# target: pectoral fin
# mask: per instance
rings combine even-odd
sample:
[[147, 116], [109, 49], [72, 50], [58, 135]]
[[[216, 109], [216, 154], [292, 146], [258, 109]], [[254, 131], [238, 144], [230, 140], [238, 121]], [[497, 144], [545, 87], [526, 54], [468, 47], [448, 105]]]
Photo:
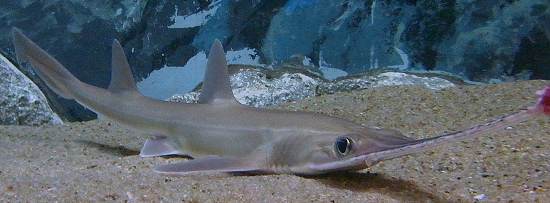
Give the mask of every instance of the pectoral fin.
[[140, 156], [143, 157], [152, 157], [170, 155], [184, 155], [184, 153], [183, 153], [172, 146], [167, 138], [163, 136], [158, 136], [151, 139], [148, 139], [145, 143], [143, 147], [140, 152]]
[[253, 164], [243, 159], [238, 158], [234, 158], [214, 156], [207, 157], [176, 163], [174, 164], [162, 165], [155, 167], [154, 171], [158, 173], [169, 175], [185, 175], [196, 172], [217, 173], [223, 172], [228, 173], [258, 172], [261, 170]]

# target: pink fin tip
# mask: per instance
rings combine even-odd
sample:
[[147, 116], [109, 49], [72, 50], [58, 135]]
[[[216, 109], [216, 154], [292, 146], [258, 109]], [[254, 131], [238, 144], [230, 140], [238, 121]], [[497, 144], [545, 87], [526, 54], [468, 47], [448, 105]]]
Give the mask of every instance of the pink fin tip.
[[546, 86], [543, 90], [537, 91], [537, 95], [539, 95], [540, 96], [535, 108], [535, 110], [541, 112], [546, 115], [550, 115], [550, 85], [548, 86]]

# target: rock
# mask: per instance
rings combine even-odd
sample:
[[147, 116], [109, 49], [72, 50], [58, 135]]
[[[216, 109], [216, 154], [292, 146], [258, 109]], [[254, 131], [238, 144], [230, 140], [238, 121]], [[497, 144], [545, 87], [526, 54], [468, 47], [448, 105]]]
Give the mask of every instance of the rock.
[[48, 104], [47, 99], [33, 82], [23, 74], [8, 60], [4, 56], [0, 54], [0, 125], [31, 125], [54, 124], [61, 124], [62, 122], [58, 115], [52, 111]]
[[[509, 81], [525, 79], [550, 79], [550, 62], [547, 57], [550, 53], [550, 11], [547, 0], [484, 1], [428, 0], [407, 1], [353, 0], [289, 0], [285, 1], [247, 0], [236, 1], [216, 0], [171, 1], [167, 0], [149, 1], [139, 0], [101, 1], [51, 1], [26, 0], [3, 2], [0, 7], [0, 47], [10, 60], [15, 60], [8, 30], [14, 26], [19, 27], [40, 45], [57, 58], [73, 73], [83, 81], [99, 87], [107, 87], [110, 77], [110, 46], [112, 39], [118, 38], [124, 46], [137, 81], [141, 80], [162, 67], [181, 67], [194, 56], [208, 49], [215, 38], [222, 40], [226, 51], [253, 50], [260, 57], [253, 62], [276, 66], [286, 63], [306, 65], [310, 70], [322, 72], [328, 80], [343, 76], [359, 74], [379, 68], [393, 68], [400, 72], [408, 70], [446, 71], [470, 80], [482, 82]], [[29, 67], [22, 67], [21, 71], [35, 82], [48, 98], [53, 108], [66, 120], [87, 120], [95, 118], [94, 114], [72, 101], [62, 99], [47, 89], [30, 71]]]
[[453, 83], [444, 79], [439, 78], [435, 77], [420, 77], [413, 75], [404, 73], [394, 72], [386, 72], [371, 78], [374, 82], [373, 83], [373, 87], [389, 86], [406, 85], [412, 85], [421, 86], [425, 88], [435, 90], [439, 90], [444, 88], [453, 87], [454, 85]]
[[[255, 69], [245, 69], [247, 70], [239, 71], [231, 76], [231, 84], [235, 98], [242, 104], [257, 107], [263, 107], [275, 105], [287, 102], [300, 100], [315, 95], [316, 88], [320, 81], [300, 73], [286, 73], [277, 78], [268, 79], [266, 73]], [[199, 93], [195, 92], [191, 92], [180, 95], [175, 95], [167, 100], [171, 101], [189, 103], [197, 103]]]
[[201, 50], [208, 50], [213, 40], [218, 39], [222, 40], [227, 50], [233, 49], [237, 50], [242, 49], [247, 47], [259, 50], [262, 48], [262, 42], [272, 22], [273, 16], [280, 12], [286, 1], [258, 0], [245, 0], [235, 1], [215, 0], [217, 1], [210, 1], [214, 4], [219, 2], [219, 7], [217, 11], [200, 30], [197, 35], [193, 40], [193, 46]]
[[173, 102], [184, 103], [198, 103], [200, 92], [196, 91], [197, 92], [190, 92], [182, 94], [176, 94], [167, 99], [167, 101]]
[[476, 201], [481, 201], [487, 198], [485, 194], [480, 194], [473, 197]]
[[334, 80], [336, 81], [323, 83], [318, 87], [318, 92], [316, 92], [320, 95], [327, 94], [333, 94], [338, 92], [342, 92], [356, 90], [365, 89], [371, 86], [372, 86], [372, 81], [369, 80], [364, 78], [347, 78], [349, 79]]
[[[319, 95], [336, 93], [385, 86], [419, 86], [433, 90], [440, 90], [449, 87], [456, 86], [451, 81], [437, 77], [423, 77], [405, 73], [395, 72], [385, 72], [374, 75], [362, 75], [330, 81], [324, 80], [320, 78], [302, 73], [285, 73], [281, 75], [276, 75], [276, 71], [264, 69], [259, 69], [243, 68], [233, 72], [231, 79], [231, 85], [236, 99], [242, 104], [257, 107], [263, 107], [301, 100], [308, 97]], [[188, 103], [196, 103], [200, 94], [199, 90], [183, 94], [177, 94], [169, 98], [168, 101]]]
[[422, 0], [418, 1], [340, 0], [290, 0], [273, 18], [263, 43], [262, 50], [268, 63], [277, 63], [286, 59], [295, 54], [299, 54], [310, 57], [318, 67], [324, 63], [352, 74], [356, 74], [372, 69], [386, 67], [393, 67], [401, 69], [412, 68], [420, 68], [426, 70], [441, 70], [461, 75], [466, 79], [486, 82], [493, 78], [502, 79], [519, 73], [523, 70], [531, 70], [530, 78], [548, 79], [550, 63], [546, 58], [550, 51], [550, 32], [547, 25], [550, 18], [550, 11], [546, 0], [488, 1]]
[[337, 80], [333, 82], [326, 82], [321, 84], [318, 89], [318, 94], [334, 94], [332, 93], [363, 89], [386, 86], [420, 86], [428, 89], [437, 90], [455, 86], [454, 83], [448, 80], [437, 77], [421, 77], [411, 74], [396, 72], [385, 72], [380, 74], [372, 76], [367, 75]]
[[238, 101], [243, 104], [256, 107], [262, 107], [280, 104], [287, 102], [300, 100], [315, 95], [315, 90], [319, 82], [311, 77], [298, 73], [286, 73], [278, 78], [267, 79], [265, 74], [259, 72], [247, 70], [247, 71], [240, 72], [231, 78], [232, 87]]

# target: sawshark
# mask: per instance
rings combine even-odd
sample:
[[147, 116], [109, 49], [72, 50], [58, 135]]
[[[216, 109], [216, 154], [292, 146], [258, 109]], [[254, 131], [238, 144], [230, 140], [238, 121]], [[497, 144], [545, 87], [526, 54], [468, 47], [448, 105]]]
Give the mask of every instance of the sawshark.
[[280, 173], [304, 175], [313, 175], [339, 171], [359, 170], [367, 168], [381, 161], [424, 151], [452, 142], [474, 138], [541, 115], [550, 115], [550, 85], [538, 92], [539, 98], [537, 103], [533, 106], [479, 125], [460, 131], [424, 139], [413, 139], [405, 136], [398, 131], [364, 126], [347, 120], [318, 113], [255, 108], [242, 105], [234, 98], [230, 84], [226, 58], [221, 42], [215, 40], [209, 52], [206, 70], [198, 104], [175, 103], [148, 98], [138, 91], [128, 62], [122, 47], [116, 39], [112, 44], [112, 66], [111, 81], [107, 89], [97, 87], [84, 83], [71, 74], [64, 66], [28, 38], [15, 27], [12, 32], [14, 46], [19, 63], [30, 63], [37, 75], [57, 94], [64, 98], [74, 100], [97, 113], [125, 126], [151, 135], [140, 151], [140, 157], [151, 157], [169, 155], [186, 155], [194, 158], [177, 163], [156, 166], [153, 171], [169, 175], [182, 175], [200, 172], [221, 173]]

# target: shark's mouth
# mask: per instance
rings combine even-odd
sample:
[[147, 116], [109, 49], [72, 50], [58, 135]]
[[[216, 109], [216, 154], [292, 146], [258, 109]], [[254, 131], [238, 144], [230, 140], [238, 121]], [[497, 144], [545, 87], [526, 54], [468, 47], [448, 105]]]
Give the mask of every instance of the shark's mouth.
[[335, 171], [355, 171], [365, 169], [370, 167], [382, 160], [376, 160], [370, 157], [370, 153], [366, 155], [361, 155], [347, 159], [343, 160], [326, 163], [318, 164], [311, 164], [308, 166], [310, 170], [315, 171], [319, 173], [323, 173]]
[[359, 170], [364, 169], [370, 167], [381, 161], [386, 159], [382, 157], [382, 152], [379, 152], [362, 155], [356, 156], [348, 159], [331, 162], [327, 163], [315, 164], [310, 164], [309, 166], [310, 170], [327, 172], [333, 171], [350, 170]]

